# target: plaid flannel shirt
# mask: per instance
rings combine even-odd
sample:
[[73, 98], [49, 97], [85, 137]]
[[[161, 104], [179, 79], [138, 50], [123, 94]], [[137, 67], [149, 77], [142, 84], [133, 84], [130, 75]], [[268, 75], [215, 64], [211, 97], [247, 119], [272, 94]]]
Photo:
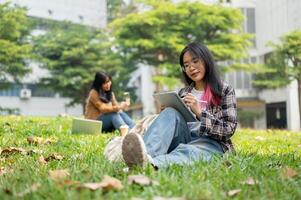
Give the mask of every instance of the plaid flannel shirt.
[[[209, 105], [204, 109], [202, 111], [201, 116], [199, 116], [200, 121], [194, 122], [189, 122], [188, 125], [190, 131], [196, 133], [201, 136], [202, 135], [207, 136], [217, 141], [222, 147], [224, 152], [228, 151], [230, 152], [234, 152], [234, 147], [230, 138], [231, 138], [235, 131], [237, 126], [236, 103], [235, 91], [229, 84], [223, 83], [222, 95], [221, 104], [218, 106], [213, 106]], [[184, 92], [191, 92], [194, 85], [191, 85], [183, 88], [179, 91], [179, 96], [182, 97]]]

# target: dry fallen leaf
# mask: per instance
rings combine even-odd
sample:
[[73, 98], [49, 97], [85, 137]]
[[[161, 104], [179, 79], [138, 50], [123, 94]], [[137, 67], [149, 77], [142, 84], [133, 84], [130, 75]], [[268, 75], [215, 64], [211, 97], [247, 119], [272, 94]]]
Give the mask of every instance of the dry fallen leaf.
[[241, 189], [236, 189], [228, 191], [227, 195], [230, 197], [233, 197], [237, 195], [241, 192]]
[[102, 187], [102, 183], [100, 182], [96, 183], [85, 183], [80, 186], [79, 189], [89, 189], [94, 191], [95, 190], [103, 188]]
[[259, 141], [265, 141], [267, 139], [265, 138], [260, 136], [256, 136], [255, 139]]
[[252, 186], [250, 185], [254, 185], [258, 184], [258, 181], [256, 181], [251, 177], [248, 178], [240, 183], [243, 183], [241, 184], [249, 185]]
[[0, 167], [0, 176], [1, 176], [7, 173], [12, 172], [12, 169], [9, 169], [4, 167]]
[[43, 156], [40, 156], [38, 160], [40, 162], [38, 163], [44, 164], [44, 165], [48, 163]]
[[33, 149], [32, 150], [28, 150], [27, 153], [29, 155], [38, 154], [42, 154], [44, 151], [43, 150]]
[[40, 144], [45, 145], [50, 144], [55, 142], [55, 140], [47, 138], [37, 137], [31, 136], [27, 138], [27, 140], [29, 144], [38, 145]]
[[49, 162], [51, 160], [56, 160], [60, 161], [63, 160], [64, 157], [62, 155], [55, 153], [54, 153], [50, 155], [46, 158], [45, 157], [45, 161]]
[[224, 160], [223, 163], [225, 166], [230, 167], [232, 166], [232, 163], [228, 160]]
[[3, 193], [10, 195], [12, 195], [12, 191], [10, 189], [6, 188], [2, 190], [5, 192]]
[[115, 178], [105, 175], [102, 181], [101, 182], [93, 183], [85, 183], [78, 187], [80, 189], [86, 188], [87, 189], [93, 190], [93, 191], [98, 189], [102, 189], [104, 191], [115, 190], [119, 190], [123, 189], [123, 185], [122, 185], [121, 181]]
[[295, 170], [289, 167], [286, 167], [282, 169], [282, 177], [286, 179], [290, 179], [296, 177], [298, 174]]
[[158, 182], [154, 181], [147, 177], [143, 175], [132, 175], [128, 177], [128, 184], [137, 184], [143, 186], [156, 185], [160, 184]]
[[41, 186], [39, 183], [37, 183], [30, 186], [30, 187], [26, 189], [22, 192], [16, 194], [17, 197], [23, 197], [27, 194], [35, 191]]
[[100, 182], [103, 184], [102, 189], [104, 191], [108, 191], [113, 189], [114, 190], [119, 190], [123, 189], [123, 185], [122, 185], [121, 181], [115, 178], [105, 175], [102, 181]]
[[77, 181], [69, 180], [64, 180], [62, 183], [62, 184], [72, 186], [77, 185], [81, 182]]
[[19, 153], [23, 155], [26, 155], [27, 153], [27, 151], [25, 149], [16, 147], [9, 147], [1, 149], [0, 155], [8, 156], [11, 155]]
[[50, 178], [55, 181], [60, 181], [64, 179], [70, 175], [69, 172], [69, 170], [67, 169], [61, 169], [59, 170], [50, 170], [49, 173]]

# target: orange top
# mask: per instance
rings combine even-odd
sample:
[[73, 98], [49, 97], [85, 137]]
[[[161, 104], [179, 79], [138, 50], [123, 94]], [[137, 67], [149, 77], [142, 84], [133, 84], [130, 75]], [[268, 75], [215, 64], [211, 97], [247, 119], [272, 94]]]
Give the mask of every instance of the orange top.
[[93, 89], [92, 88], [87, 99], [87, 102], [85, 108], [85, 118], [88, 119], [96, 120], [101, 114], [105, 113], [118, 112], [120, 108], [119, 107], [114, 94], [112, 94], [112, 98], [111, 102], [107, 103], [105, 103], [99, 99], [99, 95], [97, 91]]

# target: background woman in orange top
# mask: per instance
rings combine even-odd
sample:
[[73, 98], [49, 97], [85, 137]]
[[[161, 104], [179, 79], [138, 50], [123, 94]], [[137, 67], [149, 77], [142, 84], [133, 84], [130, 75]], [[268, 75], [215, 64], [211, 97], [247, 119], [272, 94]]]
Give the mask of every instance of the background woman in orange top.
[[135, 124], [133, 121], [123, 110], [127, 108], [130, 104], [129, 100], [118, 103], [112, 90], [112, 79], [109, 75], [104, 72], [96, 72], [94, 80], [90, 90], [85, 109], [85, 118], [88, 119], [99, 120], [103, 122], [102, 131], [107, 132], [113, 131], [119, 129], [122, 135], [126, 134], [129, 128], [133, 128]]

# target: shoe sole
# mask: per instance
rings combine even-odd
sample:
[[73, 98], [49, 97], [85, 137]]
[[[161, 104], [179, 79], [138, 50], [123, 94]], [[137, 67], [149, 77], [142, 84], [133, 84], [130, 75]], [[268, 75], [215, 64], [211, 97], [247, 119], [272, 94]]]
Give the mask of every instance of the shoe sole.
[[144, 164], [146, 159], [144, 156], [145, 154], [146, 156], [146, 152], [143, 148], [142, 144], [140, 143], [142, 142], [138, 135], [134, 133], [130, 133], [132, 134], [127, 134], [124, 139], [122, 145], [122, 155], [124, 160], [128, 167], [141, 166], [142, 168]]

